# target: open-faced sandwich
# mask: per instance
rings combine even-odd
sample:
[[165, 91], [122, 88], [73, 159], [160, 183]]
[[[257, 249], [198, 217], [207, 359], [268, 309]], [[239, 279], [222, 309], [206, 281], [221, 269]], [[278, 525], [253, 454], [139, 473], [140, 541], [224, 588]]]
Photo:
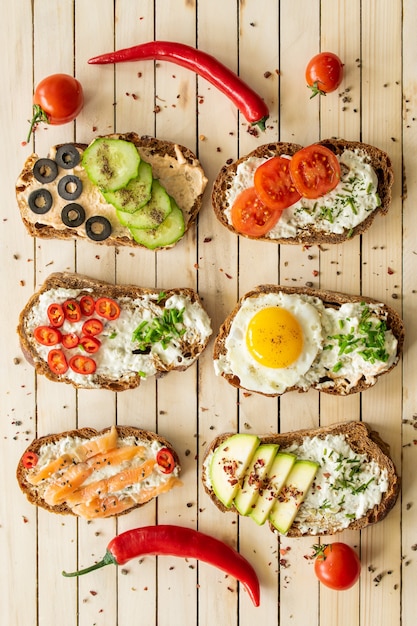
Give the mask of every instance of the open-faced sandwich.
[[377, 214], [385, 214], [390, 207], [393, 176], [391, 160], [385, 152], [367, 144], [339, 139], [328, 139], [306, 147], [291, 143], [271, 143], [260, 146], [249, 154], [223, 167], [219, 173], [213, 187], [212, 202], [216, 216], [230, 231], [251, 238], [283, 244], [296, 244], [311, 245], [323, 243], [339, 243], [364, 232], [371, 224]]
[[375, 431], [362, 422], [347, 422], [326, 427], [259, 436], [251, 434], [223, 434], [213, 441], [206, 452], [203, 464], [202, 480], [206, 492], [217, 507], [224, 512], [229, 511], [250, 517], [259, 525], [269, 522], [271, 530], [292, 537], [308, 535], [331, 535], [347, 529], [358, 530], [383, 519], [396, 503], [400, 487], [400, 481], [387, 446]]
[[341, 396], [363, 391], [375, 384], [378, 378], [392, 369], [398, 362], [402, 352], [404, 337], [404, 327], [401, 318], [391, 307], [370, 298], [304, 287], [290, 287], [279, 285], [261, 285], [244, 295], [221, 326], [215, 340], [213, 353], [215, 372], [225, 378], [231, 385], [268, 396], [277, 396], [289, 391], [305, 392], [312, 388], [328, 393]]
[[18, 483], [30, 502], [47, 510], [55, 513], [76, 515], [87, 519], [102, 518], [126, 513], [180, 484], [179, 476], [181, 468], [177, 454], [168, 441], [152, 432], [129, 426], [113, 426], [100, 432], [89, 427], [46, 436], [34, 440], [22, 455], [17, 468]]
[[176, 288], [162, 291], [129, 285], [114, 285], [73, 273], [54, 273], [48, 277], [38, 292], [33, 295], [21, 312], [17, 331], [23, 353], [39, 374], [43, 374], [53, 381], [69, 383], [78, 388], [99, 388], [120, 391], [137, 387], [143, 379], [153, 375], [160, 376], [173, 370], [183, 371], [192, 365], [206, 347], [212, 331], [210, 320], [197, 293], [191, 288]]
[[90, 144], [68, 143], [52, 147], [47, 158], [40, 158], [35, 153], [28, 157], [16, 184], [16, 196], [22, 219], [30, 235], [37, 237], [66, 239], [77, 238], [110, 245], [140, 246], [152, 249], [171, 248], [187, 231], [195, 220], [201, 207], [203, 193], [208, 181], [196, 156], [187, 148], [174, 143], [132, 133], [98, 137]]

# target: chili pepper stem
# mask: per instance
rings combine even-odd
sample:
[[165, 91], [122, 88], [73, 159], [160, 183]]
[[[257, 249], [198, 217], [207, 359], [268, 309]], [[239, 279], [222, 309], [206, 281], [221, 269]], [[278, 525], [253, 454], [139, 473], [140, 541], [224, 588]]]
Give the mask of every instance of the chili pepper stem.
[[117, 564], [115, 559], [113, 555], [108, 551], [107, 551], [103, 559], [95, 564], [84, 569], [73, 572], [67, 573], [69, 572], [62, 571], [62, 575], [66, 577], [77, 577], [108, 565], [111, 564]]
[[32, 133], [35, 129], [39, 122], [43, 122], [48, 123], [48, 119], [46, 114], [43, 110], [40, 105], [34, 104], [33, 107], [33, 116], [30, 122], [30, 126], [29, 131], [26, 142], [29, 143], [30, 139]]
[[264, 116], [264, 117], [259, 120], [259, 121], [252, 123], [253, 126], [257, 126], [261, 129], [259, 130], [265, 131], [266, 129], [266, 122], [269, 116]]

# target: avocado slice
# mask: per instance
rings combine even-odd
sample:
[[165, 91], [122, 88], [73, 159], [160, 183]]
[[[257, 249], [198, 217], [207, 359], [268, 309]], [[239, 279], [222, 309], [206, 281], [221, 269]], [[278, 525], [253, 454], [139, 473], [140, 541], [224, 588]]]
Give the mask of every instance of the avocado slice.
[[81, 163], [90, 179], [95, 184], [103, 191], [114, 191], [126, 186], [131, 179], [135, 178], [138, 174], [139, 165], [141, 160], [139, 153], [135, 145], [131, 142], [119, 139], [104, 137], [96, 139], [88, 146], [84, 152]]
[[134, 213], [150, 201], [153, 181], [152, 169], [151, 165], [141, 160], [138, 170], [138, 175], [134, 178], [130, 180], [126, 187], [121, 188], [115, 191], [105, 191], [103, 194], [107, 202], [113, 205], [118, 211], [129, 214]]
[[275, 444], [261, 444], [257, 449], [254, 454], [241, 486], [236, 495], [233, 504], [241, 515], [247, 515], [251, 512], [257, 501], [265, 479], [277, 453], [279, 445]]
[[271, 523], [280, 533], [285, 535], [288, 531], [297, 515], [300, 506], [304, 500], [317, 472], [319, 464], [315, 462], [306, 460], [297, 460], [294, 464], [283, 486], [273, 507], [269, 518]]
[[252, 518], [257, 524], [261, 525], [265, 523], [276, 501], [277, 497], [289, 474], [296, 460], [296, 455], [284, 452], [279, 452], [275, 457], [271, 466], [264, 480], [264, 486], [250, 514]]
[[227, 507], [230, 507], [242, 481], [260, 441], [256, 435], [246, 434], [241, 434], [233, 435], [225, 440], [215, 451], [212, 458], [209, 469], [209, 475], [213, 490], [218, 499]]

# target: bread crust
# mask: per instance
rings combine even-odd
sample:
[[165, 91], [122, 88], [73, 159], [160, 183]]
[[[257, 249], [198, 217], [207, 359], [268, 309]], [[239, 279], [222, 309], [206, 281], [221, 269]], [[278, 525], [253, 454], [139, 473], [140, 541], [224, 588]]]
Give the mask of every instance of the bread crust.
[[[182, 145], [148, 136], [140, 136], [133, 132], [126, 133], [115, 133], [107, 136], [120, 139], [134, 143], [136, 147], [147, 154], [161, 156], [167, 155], [172, 158], [177, 159], [177, 149], [178, 147], [187, 164], [200, 169], [205, 181], [202, 193], [196, 197], [192, 207], [185, 211], [179, 204], [183, 211], [185, 223], [185, 235], [195, 221], [201, 208], [204, 191], [207, 182], [200, 164], [195, 154], [188, 148]], [[34, 163], [37, 159], [37, 155], [30, 155], [26, 161], [16, 184], [16, 194], [22, 220], [29, 234], [34, 237], [49, 239], [73, 240], [75, 238], [87, 239], [77, 234], [73, 228], [57, 229], [50, 225], [42, 223], [42, 216], [34, 223], [23, 216], [28, 202], [22, 197], [25, 192], [34, 182], [34, 178], [32, 170]], [[124, 246], [146, 248], [131, 237], [113, 234], [102, 241], [97, 241], [87, 238], [91, 243], [114, 246]], [[79, 143], [72, 143], [78, 150], [83, 151], [87, 148], [89, 144]], [[159, 250], [168, 249], [174, 246], [177, 242], [173, 244], [157, 248]], [[184, 185], [190, 184], [184, 177]], [[68, 144], [58, 144], [57, 148]]]
[[390, 207], [392, 196], [392, 188], [394, 177], [391, 160], [388, 154], [376, 147], [365, 143], [340, 139], [331, 138], [316, 142], [331, 150], [334, 154], [339, 155], [345, 150], [359, 150], [366, 153], [378, 179], [378, 193], [381, 200], [380, 206], [370, 213], [365, 220], [352, 229], [345, 229], [343, 233], [325, 233], [317, 229], [311, 229], [307, 232], [300, 232], [296, 237], [272, 238], [266, 236], [256, 237], [237, 232], [227, 219], [225, 211], [227, 205], [226, 198], [226, 191], [231, 185], [239, 164], [251, 157], [263, 157], [268, 158], [285, 155], [291, 156], [303, 146], [286, 142], [270, 143], [259, 146], [253, 151], [230, 164], [224, 165], [217, 176], [212, 189], [212, 205], [217, 219], [234, 234], [261, 241], [273, 242], [277, 244], [310, 245], [341, 243], [366, 231], [371, 225], [375, 218], [379, 214], [385, 215]]
[[[51, 434], [34, 439], [26, 449], [19, 461], [16, 471], [16, 478], [21, 489], [31, 503], [47, 510], [53, 513], [67, 515], [75, 515], [71, 509], [64, 503], [59, 505], [53, 506], [49, 505], [41, 498], [38, 488], [30, 483], [26, 480], [27, 471], [22, 462], [24, 455], [28, 452], [33, 452], [38, 453], [42, 446], [46, 444], [54, 443], [66, 437], [78, 437], [87, 440], [100, 435], [104, 434], [109, 431], [111, 427], [107, 427], [100, 431], [98, 431], [93, 428], [87, 427], [55, 434]], [[141, 442], [146, 443], [159, 442], [161, 446], [169, 449], [173, 456], [179, 473], [181, 470], [180, 461], [177, 453], [174, 449], [169, 441], [154, 432], [131, 426], [121, 426], [116, 426], [119, 437], [123, 439], [130, 437], [135, 437], [138, 443]], [[142, 506], [147, 503], [139, 503], [119, 514], [123, 515], [133, 510]]]
[[[90, 388], [69, 379], [66, 375], [56, 375], [50, 369], [47, 362], [39, 357], [33, 337], [26, 330], [26, 321], [32, 309], [37, 303], [42, 294], [52, 289], [59, 288], [75, 289], [90, 295], [94, 298], [107, 297], [115, 299], [124, 298], [134, 299], [148, 294], [159, 294], [160, 290], [153, 288], [139, 287], [135, 285], [122, 285], [112, 284], [83, 275], [70, 272], [55, 272], [48, 277], [38, 291], [33, 294], [21, 312], [19, 318], [17, 329], [22, 352], [28, 362], [35, 367], [37, 373], [45, 376], [50, 380], [56, 382], [64, 382], [72, 385], [77, 388]], [[138, 387], [141, 382], [141, 376], [133, 372], [129, 377], [121, 379], [107, 377], [99, 374], [95, 375], [93, 387], [115, 391], [121, 391]], [[191, 303], [198, 304], [204, 312], [202, 302], [197, 292], [190, 288], [165, 289], [166, 299], [175, 294], [190, 298]], [[193, 361], [203, 352], [209, 342], [209, 336], [202, 344], [188, 345]], [[156, 377], [161, 377], [172, 370], [183, 371], [189, 367], [189, 363], [170, 365], [157, 371]]]
[[[350, 421], [312, 429], [305, 429], [283, 433], [259, 435], [260, 443], [272, 443], [279, 444], [281, 451], [293, 444], [301, 444], [305, 437], [312, 438], [316, 436], [323, 438], [327, 435], [344, 435], [351, 448], [357, 453], [367, 455], [369, 461], [375, 461], [380, 468], [387, 470], [388, 482], [388, 489], [383, 495], [380, 503], [368, 511], [364, 517], [352, 521], [345, 530], [360, 530], [372, 524], [382, 521], [395, 505], [400, 491], [401, 480], [397, 472], [396, 467], [390, 455], [389, 446], [368, 423], [356, 421]], [[203, 462], [208, 459], [209, 455], [233, 433], [225, 433], [214, 439], [206, 449], [203, 461], [202, 480], [205, 491], [217, 508], [223, 512], [239, 513], [232, 505], [229, 509], [223, 505], [207, 482], [207, 464]], [[299, 531], [296, 519], [286, 536], [291, 537], [311, 536], [315, 533]], [[319, 532], [324, 535], [334, 535], [341, 529], [328, 527], [327, 532]], [[271, 531], [278, 534], [278, 531], [270, 524]]]
[[[217, 360], [220, 356], [226, 354], [226, 348], [225, 343], [233, 321], [244, 300], [251, 297], [269, 293], [302, 294], [321, 299], [326, 308], [337, 308], [347, 302], [364, 302], [370, 304], [376, 303], [381, 304], [381, 302], [372, 298], [361, 295], [350, 295], [340, 292], [304, 287], [265, 284], [256, 287], [241, 297], [239, 301], [220, 327], [214, 342], [213, 353], [213, 359]], [[390, 368], [378, 375], [378, 377], [391, 371], [401, 357], [404, 343], [404, 323], [396, 311], [385, 303], [384, 308], [387, 314], [387, 328], [391, 330], [397, 340], [397, 358]], [[363, 378], [347, 392], [343, 385], [331, 387], [320, 387], [320, 391], [336, 396], [347, 395], [364, 391], [371, 386]], [[222, 372], [221, 374], [232, 386], [243, 389], [237, 376]], [[294, 386], [286, 389], [285, 393], [292, 391], [304, 392], [308, 390]], [[261, 395], [272, 397], [280, 394], [268, 394], [257, 392]]]

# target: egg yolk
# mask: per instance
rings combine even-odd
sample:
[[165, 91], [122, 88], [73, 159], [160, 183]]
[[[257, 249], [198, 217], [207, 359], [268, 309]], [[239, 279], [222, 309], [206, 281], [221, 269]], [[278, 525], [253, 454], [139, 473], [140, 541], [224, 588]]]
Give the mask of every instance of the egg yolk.
[[286, 368], [297, 360], [302, 353], [303, 345], [303, 334], [301, 326], [295, 316], [289, 311], [280, 307], [268, 307], [257, 312], [251, 319], [248, 325], [246, 336], [246, 342], [248, 350], [255, 360], [267, 367], [274, 368]]

